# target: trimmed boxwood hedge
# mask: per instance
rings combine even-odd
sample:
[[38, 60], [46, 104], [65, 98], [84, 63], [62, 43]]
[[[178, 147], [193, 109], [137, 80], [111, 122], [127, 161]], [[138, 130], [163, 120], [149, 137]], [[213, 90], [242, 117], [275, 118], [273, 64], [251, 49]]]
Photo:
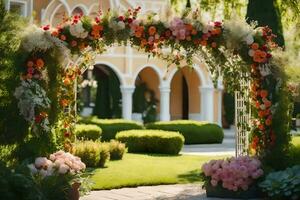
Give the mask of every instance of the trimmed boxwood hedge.
[[185, 140], [185, 144], [203, 144], [218, 143], [222, 143], [224, 137], [224, 133], [222, 128], [216, 124], [207, 122], [203, 122], [190, 120], [173, 120], [175, 121], [163, 122], [158, 122], [146, 125], [147, 130], [148, 129], [156, 129], [170, 131], [178, 131], [184, 136]]
[[167, 131], [157, 130], [130, 130], [128, 131], [122, 131], [116, 134], [116, 139], [126, 144], [128, 148], [128, 152], [141, 153], [150, 153], [171, 154], [175, 154], [175, 155], [179, 153], [183, 145], [184, 141], [184, 137], [178, 132]]
[[101, 119], [94, 117], [90, 118], [83, 118], [79, 120], [80, 123], [89, 124], [93, 124], [99, 126], [102, 130], [102, 135], [101, 140], [104, 141], [110, 141], [111, 139], [115, 139], [116, 134], [121, 131], [137, 129], [144, 129], [144, 126], [141, 124], [135, 121], [126, 120], [122, 119]]
[[102, 130], [99, 126], [90, 124], [77, 124], [75, 127], [75, 133], [77, 138], [81, 140], [91, 140], [95, 141], [96, 140], [100, 140], [101, 138]]

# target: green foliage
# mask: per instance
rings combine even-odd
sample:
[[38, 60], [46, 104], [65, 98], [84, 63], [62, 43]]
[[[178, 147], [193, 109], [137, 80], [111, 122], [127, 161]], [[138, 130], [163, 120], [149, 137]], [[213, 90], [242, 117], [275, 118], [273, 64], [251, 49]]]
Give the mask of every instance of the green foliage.
[[288, 159], [287, 166], [300, 165], [300, 145], [292, 145], [289, 150], [288, 155]]
[[10, 169], [6, 167], [4, 163], [0, 162], [0, 187], [1, 199], [8, 199], [29, 200], [46, 200], [45, 196], [43, 194], [40, 189], [36, 184], [33, 178], [30, 174], [29, 169], [25, 167], [17, 169], [13, 171]]
[[288, 199], [295, 200], [300, 198], [300, 166], [298, 165], [299, 166], [294, 166], [283, 171], [274, 172], [267, 175], [265, 180], [259, 184], [263, 191], [267, 193], [269, 197], [275, 200]]
[[199, 144], [218, 143], [222, 143], [224, 136], [224, 134], [222, 128], [216, 124], [206, 122], [202, 122], [189, 120], [174, 120], [176, 121], [164, 122], [158, 122], [151, 124], [149, 124], [145, 127], [148, 129], [156, 129], [170, 131], [175, 131], [179, 132], [184, 136], [185, 140], [185, 144]]
[[104, 145], [99, 142], [87, 141], [83, 141], [75, 143], [74, 147], [75, 149], [75, 155], [81, 158], [82, 162], [84, 162], [85, 163], [87, 167], [104, 167], [106, 162], [109, 160], [109, 149]]
[[4, 4], [2, 0], [0, 0], [0, 45], [0, 114], [0, 144], [7, 144], [14, 143], [17, 141], [21, 141], [25, 138], [28, 133], [28, 125], [26, 121], [19, 114], [18, 105], [17, 107], [18, 102], [14, 96], [14, 91], [17, 86], [20, 82], [19, 71], [20, 69], [15, 66], [20, 66], [21, 62], [26, 55], [26, 53], [20, 52], [19, 49], [21, 42], [21, 30], [25, 27], [26, 23], [23, 19], [16, 15], [7, 13], [4, 8]]
[[116, 140], [112, 140], [108, 143], [105, 144], [108, 145], [109, 149], [110, 156], [110, 160], [121, 160], [123, 157], [127, 149], [126, 150], [125, 144], [122, 143]]
[[126, 144], [129, 152], [135, 152], [152, 153], [171, 154], [175, 155], [179, 153], [182, 147], [184, 142], [184, 138], [179, 132], [175, 132], [158, 130], [130, 130], [128, 131], [121, 131], [116, 135], [116, 139]]
[[110, 159], [110, 148], [107, 146], [103, 144], [101, 144], [100, 147], [100, 155], [99, 166], [101, 167], [105, 167], [106, 162]]
[[115, 136], [119, 131], [137, 129], [142, 129], [144, 128], [142, 124], [138, 123], [138, 122], [120, 119], [99, 119], [95, 117], [91, 117], [93, 118], [84, 118], [78, 121], [81, 123], [90, 124], [94, 124], [99, 126], [102, 130], [102, 136], [101, 140], [104, 141], [110, 141], [111, 139], [115, 139]]
[[235, 102], [234, 97], [233, 95], [228, 93], [224, 93], [223, 98], [225, 114], [225, 118], [227, 123], [229, 126], [234, 124], [235, 110]]
[[101, 139], [101, 135], [102, 131], [101, 128], [95, 125], [83, 124], [77, 124], [75, 128], [75, 133], [77, 138], [81, 140], [99, 140]]

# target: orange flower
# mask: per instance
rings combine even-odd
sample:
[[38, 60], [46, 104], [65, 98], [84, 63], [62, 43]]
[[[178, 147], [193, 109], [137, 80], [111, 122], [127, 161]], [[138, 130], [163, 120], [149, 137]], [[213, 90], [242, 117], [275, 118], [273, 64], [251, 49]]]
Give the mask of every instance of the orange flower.
[[69, 102], [70, 101], [66, 99], [62, 99], [60, 102], [61, 106], [65, 107], [68, 106]]
[[192, 35], [196, 35], [197, 34], [197, 30], [195, 29], [194, 28], [191, 32]]
[[259, 50], [255, 50], [254, 52], [253, 59], [255, 62], [261, 63], [266, 62], [266, 59], [267, 53], [263, 51]]
[[211, 44], [212, 48], [216, 48], [217, 47], [217, 43], [216, 42], [212, 42]]
[[186, 39], [187, 41], [191, 41], [191, 36], [187, 36]]
[[259, 117], [261, 118], [265, 116], [265, 112], [263, 111], [259, 111], [258, 114]]
[[219, 28], [215, 28], [217, 29], [213, 29], [211, 32], [212, 35], [219, 35], [221, 33], [221, 29]]
[[265, 128], [263, 124], [261, 124], [257, 127], [260, 128], [258, 129], [262, 131], [266, 129]]
[[146, 39], [142, 39], [141, 42], [141, 46], [143, 47], [147, 44], [147, 40]]
[[51, 34], [52, 36], [57, 37], [59, 35], [58, 31], [53, 31]]
[[265, 122], [266, 125], [269, 126], [271, 125], [272, 121], [272, 119], [268, 118]]
[[260, 91], [260, 95], [262, 98], [266, 98], [268, 95], [268, 91], [266, 90], [262, 90]]
[[65, 85], [70, 85], [71, 84], [71, 80], [69, 78], [65, 78], [63, 82]]
[[44, 67], [44, 61], [41, 59], [37, 59], [36, 64], [37, 68], [40, 69]]
[[201, 40], [200, 44], [203, 46], [207, 46], [207, 41], [205, 40]]
[[94, 31], [98, 31], [98, 32], [103, 30], [103, 26], [101, 25], [96, 24], [92, 26], [92, 28]]
[[190, 24], [186, 24], [185, 27], [188, 31], [192, 31], [193, 30], [193, 26]]
[[150, 26], [148, 30], [149, 35], [151, 35], [151, 36], [155, 34], [156, 32], [156, 27], [152, 26]]
[[61, 35], [60, 38], [61, 40], [65, 41], [66, 40], [66, 36], [65, 35]]
[[264, 103], [266, 107], [270, 107], [272, 104], [272, 102], [268, 100], [264, 102]]
[[27, 63], [27, 67], [29, 67], [30, 68], [34, 66], [34, 62], [32, 61], [28, 61]]
[[253, 50], [257, 50], [259, 47], [258, 43], [253, 43], [251, 46], [251, 47]]

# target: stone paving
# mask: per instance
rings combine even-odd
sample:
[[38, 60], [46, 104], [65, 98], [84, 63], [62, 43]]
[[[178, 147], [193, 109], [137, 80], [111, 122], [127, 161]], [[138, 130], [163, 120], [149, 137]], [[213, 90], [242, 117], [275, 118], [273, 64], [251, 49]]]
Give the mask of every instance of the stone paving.
[[201, 188], [201, 186], [196, 184], [188, 184], [182, 185], [169, 185], [149, 186], [145, 186], [134, 188], [124, 188], [120, 189], [108, 190], [94, 191], [90, 194], [80, 199], [82, 200], [194, 200], [198, 199], [202, 200], [213, 200], [210, 198], [206, 198], [205, 193]]

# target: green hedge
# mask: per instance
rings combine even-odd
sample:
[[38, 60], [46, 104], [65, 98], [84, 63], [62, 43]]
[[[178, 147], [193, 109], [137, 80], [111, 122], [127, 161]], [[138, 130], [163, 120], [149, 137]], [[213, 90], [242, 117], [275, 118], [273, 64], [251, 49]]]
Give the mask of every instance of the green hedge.
[[145, 127], [148, 129], [156, 129], [170, 131], [178, 131], [184, 136], [185, 140], [185, 144], [201, 144], [218, 143], [222, 143], [224, 136], [224, 134], [222, 128], [216, 124], [212, 123], [195, 121], [189, 120], [174, 120], [176, 121], [164, 122], [158, 122], [150, 124], [149, 124]]
[[99, 126], [102, 130], [102, 136], [101, 140], [104, 141], [110, 141], [111, 139], [115, 139], [116, 134], [121, 131], [137, 129], [144, 129], [144, 126], [141, 124], [137, 122], [128, 120], [118, 119], [99, 119], [95, 117], [91, 117], [93, 118], [84, 118], [79, 120], [80, 123], [90, 124], [94, 124]]
[[101, 138], [102, 130], [99, 126], [90, 124], [77, 124], [75, 128], [75, 133], [77, 138], [81, 140], [91, 140], [95, 141], [96, 140], [100, 140]]
[[74, 148], [75, 146], [75, 155], [81, 158], [82, 162], [84, 162], [85, 163], [87, 167], [104, 167], [106, 162], [109, 160], [110, 156], [109, 148], [108, 146], [103, 144], [98, 141], [94, 142], [95, 141], [83, 141], [75, 143]]
[[126, 144], [128, 148], [128, 152], [145, 153], [151, 153], [172, 154], [178, 154], [182, 147], [184, 142], [184, 138], [179, 132], [175, 132], [158, 130], [130, 130], [128, 131], [122, 131], [117, 134], [116, 139]]

